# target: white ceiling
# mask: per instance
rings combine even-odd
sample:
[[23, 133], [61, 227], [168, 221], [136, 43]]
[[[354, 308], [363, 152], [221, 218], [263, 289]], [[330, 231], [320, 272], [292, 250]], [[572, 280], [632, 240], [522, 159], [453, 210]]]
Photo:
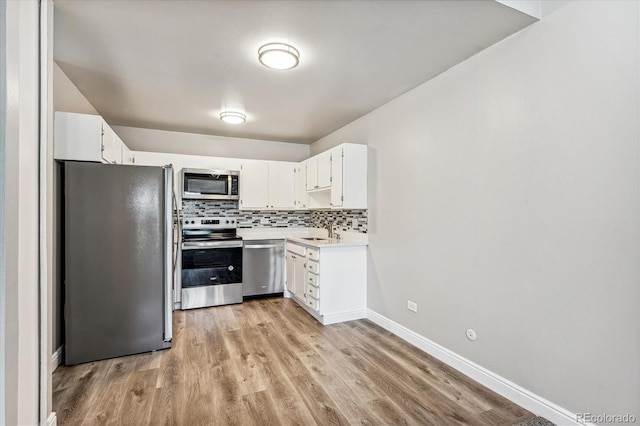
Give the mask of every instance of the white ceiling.
[[[302, 143], [311, 143], [450, 68], [489, 46], [534, 22], [534, 18], [491, 0], [461, 1], [221, 1], [55, 0], [54, 59], [109, 124], [197, 133]], [[288, 71], [270, 70], [257, 63], [258, 46], [271, 41], [289, 42], [301, 51], [300, 66]], [[238, 126], [224, 123], [217, 118], [222, 108], [246, 111], [248, 121]]]

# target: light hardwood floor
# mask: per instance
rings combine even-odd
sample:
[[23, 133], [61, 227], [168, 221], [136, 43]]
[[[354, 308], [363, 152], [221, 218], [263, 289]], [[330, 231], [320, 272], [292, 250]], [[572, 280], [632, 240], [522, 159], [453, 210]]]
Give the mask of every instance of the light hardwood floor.
[[170, 350], [131, 356], [68, 367], [60, 366], [53, 374], [53, 403], [60, 425], [88, 424], [175, 425], [282, 425], [343, 424], [387, 425], [438, 425], [461, 424], [509, 425], [535, 417], [531, 413], [489, 390], [367, 320], [361, 320], [323, 327], [290, 299], [275, 298], [251, 301], [238, 305], [174, 312], [174, 342]]

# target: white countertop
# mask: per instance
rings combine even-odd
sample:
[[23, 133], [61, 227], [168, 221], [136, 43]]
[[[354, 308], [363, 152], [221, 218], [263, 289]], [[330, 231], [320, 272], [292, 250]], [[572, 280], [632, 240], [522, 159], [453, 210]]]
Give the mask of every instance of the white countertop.
[[318, 248], [327, 247], [343, 247], [368, 246], [368, 235], [363, 233], [345, 231], [341, 232], [337, 231], [342, 236], [339, 240], [334, 238], [315, 241], [302, 239], [305, 237], [312, 237], [327, 238], [327, 230], [320, 228], [238, 228], [236, 232], [240, 236], [245, 240], [285, 239], [296, 243]]
[[310, 236], [310, 228], [300, 228], [240, 228], [236, 229], [236, 234], [246, 240], [255, 240], [278, 239], [285, 239], [290, 236]]
[[369, 242], [365, 239], [355, 238], [344, 238], [338, 239], [334, 238], [322, 240], [306, 240], [297, 236], [290, 236], [292, 237], [287, 237], [287, 241], [293, 242], [307, 246], [318, 248], [329, 247], [350, 247], [367, 246]]

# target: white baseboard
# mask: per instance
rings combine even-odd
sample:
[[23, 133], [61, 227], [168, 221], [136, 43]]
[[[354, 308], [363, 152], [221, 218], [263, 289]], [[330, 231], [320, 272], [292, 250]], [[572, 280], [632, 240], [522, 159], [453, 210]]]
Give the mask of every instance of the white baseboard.
[[577, 422], [577, 415], [533, 393], [487, 369], [430, 340], [368, 308], [367, 318], [399, 337], [438, 359], [497, 393], [537, 415], [541, 416], [558, 425], [586, 425], [586, 423]]
[[360, 319], [367, 318], [367, 308], [359, 310], [329, 314], [324, 314], [322, 323], [325, 325], [333, 324], [348, 321], [356, 320]]
[[46, 426], [56, 426], [57, 424], [57, 419], [56, 414], [55, 412], [51, 412], [47, 420], [46, 421]]
[[[55, 371], [55, 370], [62, 362], [62, 355], [64, 347], [64, 345], [62, 345], [52, 354], [51, 359], [51, 372]], [[55, 413], [52, 413], [54, 416], [55, 418]]]

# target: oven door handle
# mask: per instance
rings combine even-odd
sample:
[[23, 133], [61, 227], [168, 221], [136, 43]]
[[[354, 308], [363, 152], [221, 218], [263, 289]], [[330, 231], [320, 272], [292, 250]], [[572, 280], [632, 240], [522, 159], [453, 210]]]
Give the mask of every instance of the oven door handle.
[[184, 242], [181, 249], [186, 250], [202, 249], [213, 248], [242, 248], [242, 241], [233, 242], [229, 242], [222, 241], [218, 242]]

